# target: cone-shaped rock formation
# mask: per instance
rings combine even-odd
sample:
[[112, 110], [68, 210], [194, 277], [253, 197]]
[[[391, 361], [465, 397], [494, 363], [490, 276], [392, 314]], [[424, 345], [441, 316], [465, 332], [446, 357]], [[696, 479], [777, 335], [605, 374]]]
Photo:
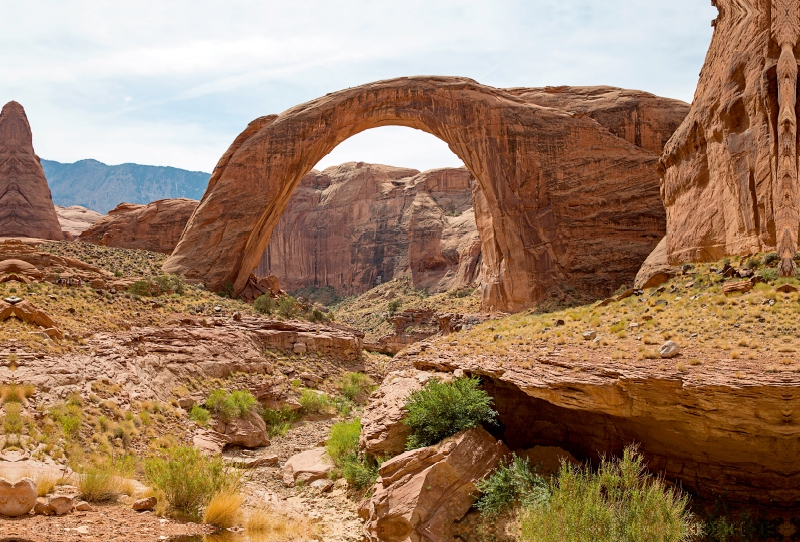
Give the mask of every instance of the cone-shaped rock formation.
[[57, 240], [64, 239], [44, 172], [32, 146], [32, 132], [23, 108], [19, 103], [12, 101], [5, 105], [0, 113], [0, 237], [27, 237]]

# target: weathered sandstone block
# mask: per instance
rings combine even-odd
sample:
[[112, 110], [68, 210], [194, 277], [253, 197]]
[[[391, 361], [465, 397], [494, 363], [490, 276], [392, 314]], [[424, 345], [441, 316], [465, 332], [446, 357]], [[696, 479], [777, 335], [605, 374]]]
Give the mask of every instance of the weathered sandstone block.
[[29, 513], [36, 503], [37, 495], [36, 485], [34, 481], [29, 478], [24, 478], [14, 483], [12, 483], [0, 477], [0, 516], [17, 517]]

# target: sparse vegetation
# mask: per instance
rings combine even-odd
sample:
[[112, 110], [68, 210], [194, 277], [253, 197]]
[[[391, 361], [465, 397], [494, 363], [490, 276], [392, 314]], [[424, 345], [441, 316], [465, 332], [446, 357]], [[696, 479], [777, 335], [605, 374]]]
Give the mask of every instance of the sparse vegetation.
[[326, 451], [333, 461], [342, 477], [346, 479], [351, 486], [359, 490], [364, 489], [373, 485], [378, 475], [378, 463], [373, 459], [360, 456], [358, 450], [358, 445], [361, 428], [360, 419], [337, 423], [332, 427], [330, 436], [326, 443]]
[[91, 503], [100, 503], [115, 502], [122, 493], [121, 483], [114, 470], [110, 464], [94, 465], [85, 468], [78, 476], [78, 488], [81, 494], [81, 498]]
[[282, 410], [266, 409], [262, 409], [260, 413], [267, 426], [267, 430], [270, 437], [282, 437], [287, 433], [291, 426], [299, 417], [299, 413], [285, 406]]
[[206, 425], [210, 419], [211, 415], [209, 411], [204, 408], [197, 405], [193, 405], [189, 413], [189, 419], [201, 425]]
[[405, 406], [407, 415], [404, 421], [412, 430], [407, 443], [407, 450], [433, 445], [461, 431], [483, 424], [494, 424], [497, 414], [492, 407], [492, 399], [487, 393], [479, 388], [480, 381], [476, 378], [458, 378], [450, 382], [441, 382], [435, 379], [430, 380], [423, 389], [413, 392], [406, 401]]
[[301, 395], [298, 401], [302, 407], [303, 414], [319, 414], [328, 412], [332, 404], [330, 397], [324, 393], [311, 390], [306, 388], [302, 390]]
[[362, 373], [352, 372], [348, 372], [342, 377], [340, 382], [342, 394], [345, 398], [354, 403], [359, 404], [365, 403], [367, 399], [374, 389], [374, 385], [368, 376]]
[[240, 518], [242, 505], [244, 501], [243, 497], [237, 493], [225, 490], [214, 495], [210, 500], [205, 509], [203, 517], [203, 523], [215, 526], [221, 529], [227, 529], [236, 525]]
[[219, 416], [226, 421], [246, 416], [249, 411], [258, 403], [249, 390], [239, 390], [231, 392], [219, 389], [212, 392], [206, 401], [205, 406], [210, 412]]
[[509, 465], [501, 463], [490, 476], [476, 484], [481, 496], [474, 506], [485, 516], [492, 518], [509, 511], [513, 506], [537, 506], [550, 498], [550, 489], [546, 480], [535, 472], [527, 459], [520, 458], [515, 455]]
[[256, 312], [267, 315], [271, 315], [275, 312], [277, 308], [277, 303], [268, 293], [257, 298], [254, 302], [253, 308]]

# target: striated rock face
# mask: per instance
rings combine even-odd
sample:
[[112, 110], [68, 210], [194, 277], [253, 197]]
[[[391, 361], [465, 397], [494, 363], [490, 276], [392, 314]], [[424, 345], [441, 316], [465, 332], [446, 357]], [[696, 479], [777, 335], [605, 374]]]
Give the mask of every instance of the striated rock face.
[[460, 433], [435, 446], [408, 451], [382, 464], [373, 494], [365, 510], [368, 515], [365, 532], [369, 542], [449, 542], [454, 540], [453, 524], [465, 516], [476, 499], [476, 482], [488, 475], [509, 452], [505, 445], [494, 438], [480, 426]]
[[797, 85], [798, 45], [800, 41], [800, 6], [793, 0], [718, 0], [714, 3], [719, 10], [715, 33], [702, 72], [690, 114], [669, 142], [661, 159], [662, 197], [668, 214], [667, 249], [669, 262], [712, 261], [728, 255], [777, 250], [781, 257], [781, 274], [793, 275], [800, 218], [800, 188], [798, 184]]
[[0, 113], [0, 237], [25, 237], [58, 240], [64, 239], [44, 173], [32, 146], [32, 132], [23, 108], [20, 104], [12, 101], [5, 105]]
[[415, 287], [438, 293], [475, 281], [479, 272], [480, 244], [473, 211], [470, 174], [465, 168], [432, 170], [420, 174], [417, 170], [358, 162], [343, 164], [320, 172], [313, 170], [303, 177], [273, 231], [270, 242], [255, 271], [258, 276], [277, 275], [284, 290], [292, 291], [309, 286], [333, 286], [340, 296], [358, 295], [381, 283], [403, 275], [411, 276]]
[[57, 206], [55, 207], [59, 223], [62, 230], [65, 234], [73, 238], [77, 238], [84, 231], [104, 216], [95, 211], [76, 205], [71, 207]]
[[184, 198], [157, 200], [147, 205], [121, 203], [80, 235], [79, 240], [89, 243], [119, 248], [139, 249], [170, 254], [174, 249], [189, 218], [198, 205], [197, 201]]
[[590, 117], [538, 105], [512, 93], [455, 77], [410, 77], [378, 82], [337, 92], [281, 113], [253, 121], [218, 162], [202, 201], [164, 269], [204, 283], [216, 291], [230, 280], [237, 294], [245, 287], [296, 187], [315, 164], [346, 138], [368, 129], [389, 124], [420, 128], [444, 140], [470, 171], [481, 195], [475, 204], [482, 245], [484, 307], [516, 311], [535, 305], [554, 287], [568, 285], [595, 295], [606, 295], [631, 279], [664, 232], [664, 213], [658, 197], [657, 155], [617, 136]]

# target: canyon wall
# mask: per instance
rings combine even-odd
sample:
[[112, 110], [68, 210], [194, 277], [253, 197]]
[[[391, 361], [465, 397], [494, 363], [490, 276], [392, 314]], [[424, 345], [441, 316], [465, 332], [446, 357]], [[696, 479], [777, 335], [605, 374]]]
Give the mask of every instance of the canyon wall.
[[60, 240], [64, 238], [45, 176], [32, 144], [32, 133], [23, 107], [18, 103], [13, 101], [6, 104], [0, 113], [0, 237], [22, 237]]
[[715, 30], [690, 113], [668, 144], [660, 162], [662, 177], [662, 196], [667, 212], [667, 253], [670, 264], [694, 261], [714, 261], [726, 255], [745, 255], [765, 251], [778, 251], [781, 258], [780, 272], [784, 275], [794, 275], [800, 224], [800, 196], [798, 182], [797, 80], [800, 43], [800, 7], [795, 0], [716, 0], [719, 16], [715, 22]]
[[321, 172], [314, 170], [304, 176], [280, 218], [256, 270], [258, 276], [276, 275], [280, 280], [282, 288], [289, 291], [311, 286], [333, 286], [339, 296], [360, 294], [381, 283], [403, 275], [411, 276], [415, 287], [439, 293], [475, 281], [480, 270], [480, 241], [475, 223], [469, 173], [465, 168], [433, 170], [421, 173], [417, 170], [358, 162], [331, 167]]

